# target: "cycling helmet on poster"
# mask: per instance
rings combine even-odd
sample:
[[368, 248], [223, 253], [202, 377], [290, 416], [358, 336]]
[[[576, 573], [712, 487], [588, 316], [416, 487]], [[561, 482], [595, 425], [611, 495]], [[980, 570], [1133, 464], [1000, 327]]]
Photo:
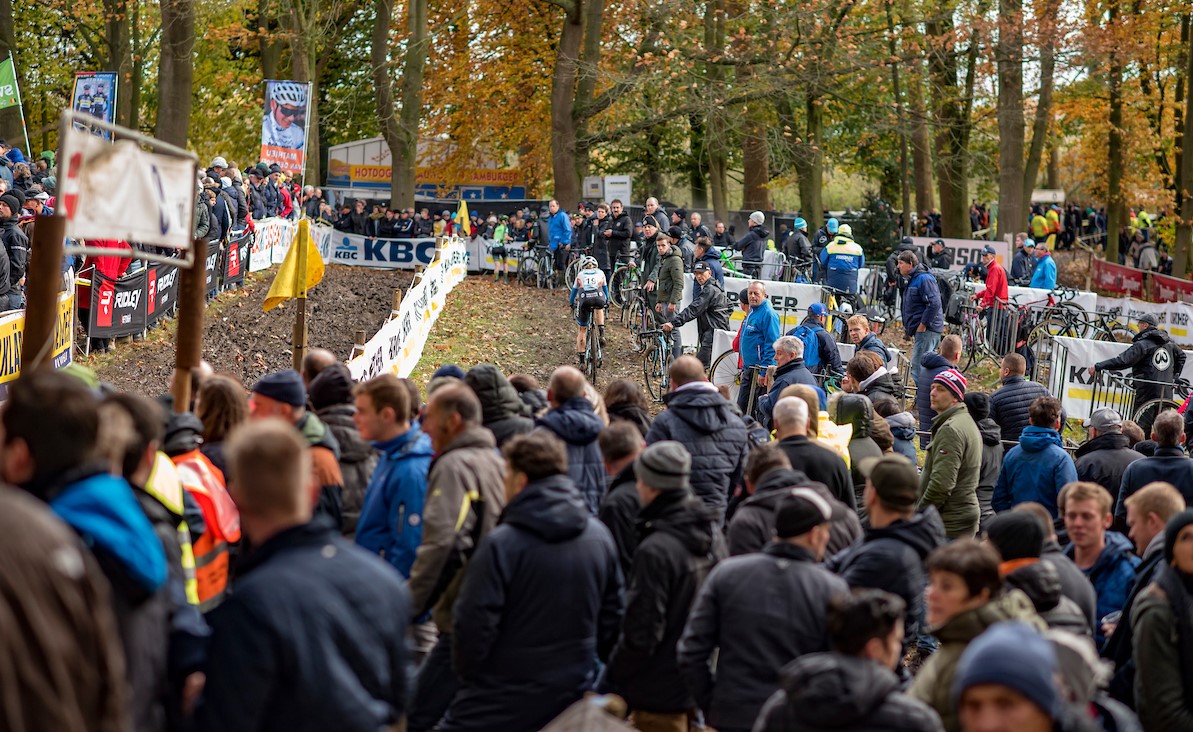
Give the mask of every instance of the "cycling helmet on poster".
[[302, 107], [306, 105], [306, 90], [305, 85], [292, 82], [280, 82], [273, 85], [270, 90], [270, 99], [278, 104], [287, 105], [293, 107]]
[[591, 256], [585, 256], [581, 261], [581, 269], [596, 269], [598, 266], [597, 260]]

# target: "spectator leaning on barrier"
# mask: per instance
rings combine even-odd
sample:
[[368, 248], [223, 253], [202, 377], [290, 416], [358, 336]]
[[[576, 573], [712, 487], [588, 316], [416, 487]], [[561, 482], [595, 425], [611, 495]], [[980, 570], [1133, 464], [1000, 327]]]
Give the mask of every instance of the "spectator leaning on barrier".
[[713, 340], [716, 330], [728, 330], [730, 310], [724, 291], [713, 278], [713, 274], [708, 264], [703, 261], [697, 261], [693, 268], [693, 281], [699, 287], [694, 298], [688, 307], [677, 313], [661, 326], [663, 330], [669, 331], [693, 320], [697, 323], [699, 346], [697, 355], [706, 369], [711, 365]]
[[943, 306], [935, 277], [927, 268], [920, 264], [915, 253], [910, 251], [899, 254], [897, 261], [900, 274], [910, 281], [903, 295], [903, 321], [906, 335], [915, 342], [910, 359], [913, 378], [918, 379], [924, 355], [935, 350], [939, 344], [944, 327]]
[[732, 245], [734, 249], [742, 252], [742, 270], [745, 277], [754, 278], [759, 276], [769, 234], [769, 230], [765, 226], [765, 215], [760, 211], [755, 211], [749, 215], [747, 223], [748, 231], [742, 238]]
[[739, 350], [742, 360], [742, 373], [737, 400], [738, 406], [742, 414], [747, 414], [752, 389], [766, 386], [758, 381], [759, 374], [768, 366], [774, 363], [773, 343], [778, 339], [781, 333], [780, 319], [767, 296], [765, 283], [756, 279], [747, 287], [747, 297], [750, 310], [741, 324], [739, 334]]
[[1030, 287], [1039, 289], [1052, 290], [1057, 287], [1057, 269], [1056, 264], [1047, 246], [1037, 246], [1034, 252], [1036, 259], [1030, 283]]
[[1026, 238], [1022, 233], [1016, 237], [1018, 247], [1013, 257], [1010, 275], [1009, 284], [1017, 286], [1026, 286], [1030, 285], [1035, 264], [1034, 250], [1036, 245], [1033, 240]]
[[837, 234], [818, 255], [821, 264], [827, 272], [826, 283], [829, 287], [849, 293], [856, 293], [858, 289], [858, 269], [865, 267], [865, 255], [860, 245], [854, 240], [851, 227], [846, 223], [839, 226]]
[[[1186, 354], [1171, 338], [1167, 332], [1158, 328], [1156, 315], [1146, 312], [1138, 318], [1140, 330], [1134, 337], [1131, 346], [1117, 356], [1099, 362], [1088, 368], [1089, 376], [1096, 376], [1098, 371], [1120, 371], [1127, 368], [1131, 368], [1131, 378], [1137, 380], [1134, 387], [1136, 405], [1141, 405], [1153, 399], [1170, 399], [1174, 396], [1172, 384], [1183, 374]], [[1140, 423], [1146, 435], [1151, 432], [1151, 424]]]

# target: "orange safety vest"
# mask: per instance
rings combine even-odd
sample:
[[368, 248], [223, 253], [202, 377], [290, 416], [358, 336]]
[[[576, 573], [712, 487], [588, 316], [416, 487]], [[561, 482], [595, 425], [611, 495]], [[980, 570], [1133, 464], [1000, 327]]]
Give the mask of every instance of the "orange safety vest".
[[229, 563], [229, 545], [240, 541], [240, 524], [238, 511], [226, 489], [222, 474], [209, 460], [196, 449], [173, 457], [183, 487], [195, 499], [203, 515], [207, 529], [193, 545], [199, 609], [205, 613], [218, 606], [226, 594], [228, 587]]

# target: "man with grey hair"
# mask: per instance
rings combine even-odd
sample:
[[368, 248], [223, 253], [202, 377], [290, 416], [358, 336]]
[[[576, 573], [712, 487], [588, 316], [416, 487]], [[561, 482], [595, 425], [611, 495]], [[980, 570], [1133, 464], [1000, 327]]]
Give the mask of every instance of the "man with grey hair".
[[700, 237], [708, 237], [711, 239], [711, 233], [707, 227], [702, 224], [702, 217], [700, 213], [693, 211], [690, 215], [689, 219], [691, 230], [691, 238], [694, 241]]
[[773, 411], [773, 418], [778, 444], [793, 466], [798, 466], [810, 480], [825, 484], [834, 498], [852, 510], [856, 510], [856, 499], [851, 474], [842, 457], [836, 453], [812, 440], [807, 436], [809, 415], [807, 402], [797, 397], [786, 397], [778, 400]]
[[774, 341], [775, 365], [770, 367], [765, 380], [769, 387], [768, 393], [760, 396], [758, 402], [758, 412], [768, 426], [773, 424], [772, 412], [783, 390], [788, 386], [798, 383], [807, 384], [816, 389], [820, 402], [820, 409], [826, 409], [826, 395], [806, 366], [804, 359], [804, 343], [800, 339], [793, 336], [783, 336]]

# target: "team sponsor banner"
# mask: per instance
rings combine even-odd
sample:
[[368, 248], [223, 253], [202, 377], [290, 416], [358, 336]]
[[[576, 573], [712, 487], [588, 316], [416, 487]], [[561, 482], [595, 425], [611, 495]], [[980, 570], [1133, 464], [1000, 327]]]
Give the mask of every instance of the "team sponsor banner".
[[267, 165], [278, 164], [284, 171], [302, 172], [305, 162], [305, 146], [310, 84], [291, 81], [265, 80], [265, 103], [261, 139], [260, 160]]
[[[819, 285], [791, 283], [778, 281], [764, 281], [767, 294], [781, 321], [781, 335], [799, 325], [807, 314], [807, 308], [814, 302], [822, 302], [822, 289]], [[739, 306], [738, 293], [749, 286], [751, 279], [725, 276], [726, 298], [731, 308], [730, 328], [735, 334], [746, 314]], [[682, 342], [687, 345], [699, 344], [697, 323], [693, 320], [680, 328]], [[687, 307], [693, 300], [693, 276], [689, 273], [684, 275], [684, 291], [679, 310]], [[719, 351], [714, 350], [714, 357]]]
[[210, 295], [218, 289], [220, 283], [219, 278], [221, 271], [220, 261], [221, 253], [220, 248], [214, 248], [208, 251], [205, 262], [205, 291], [207, 295]]
[[1193, 346], [1193, 330], [1190, 326], [1190, 322], [1193, 317], [1193, 306], [1181, 302], [1161, 303], [1152, 303], [1131, 298], [1114, 298], [1098, 296], [1097, 301], [1097, 310], [1110, 316], [1122, 324], [1136, 330], [1139, 317], [1146, 313], [1156, 315], [1158, 327], [1168, 332], [1172, 339], [1180, 345]]
[[[430, 266], [435, 259], [436, 251], [436, 242], [435, 238], [413, 239], [377, 239], [335, 231], [329, 237], [332, 243], [329, 263], [387, 269], [412, 269], [417, 265]], [[460, 247], [466, 257], [468, 253], [466, 244], [462, 240]]]
[[1188, 280], [1153, 273], [1153, 300], [1163, 303], [1172, 302], [1180, 302], [1193, 303], [1193, 283]]
[[992, 245], [996, 251], [996, 258], [1001, 264], [1009, 261], [1009, 246], [1007, 242], [998, 240], [992, 241], [965, 239], [947, 239], [923, 237], [911, 237], [912, 241], [916, 248], [916, 252], [921, 262], [926, 260], [931, 244], [937, 241], [942, 241], [945, 246], [945, 251], [952, 255], [952, 262], [951, 271], [962, 271], [967, 264], [980, 264], [982, 252], [985, 246]]
[[[8, 313], [0, 317], [0, 401], [5, 399], [9, 385], [20, 376], [21, 352], [25, 319], [25, 314], [22, 310]], [[54, 368], [61, 368], [71, 363], [73, 350], [75, 297], [72, 289], [58, 295], [57, 312], [51, 358]]]
[[114, 280], [107, 277], [97, 270], [92, 272], [89, 336], [96, 338], [107, 338], [131, 335], [144, 331], [147, 325], [147, 270], [143, 269], [136, 273]]
[[406, 293], [396, 316], [386, 322], [365, 346], [362, 354], [347, 363], [354, 380], [361, 381], [386, 373], [392, 373], [403, 378], [407, 377], [417, 365], [433, 324], [446, 303], [447, 294], [467, 275], [467, 254], [463, 241], [452, 237], [424, 271], [420, 280]]
[[180, 285], [179, 267], [160, 264], [154, 264], [148, 268], [146, 279], [146, 294], [147, 324], [152, 325], [171, 312], [177, 302]]
[[66, 237], [76, 239], [111, 239], [184, 250], [192, 246], [196, 169], [194, 160], [148, 152], [129, 139], [110, 144], [83, 131], [68, 128], [63, 136], [61, 160], [65, 166], [65, 173], [59, 180], [62, 187], [60, 199], [66, 218]]
[[237, 239], [230, 239], [226, 244], [227, 249], [223, 261], [223, 285], [240, 285], [244, 283], [245, 273], [248, 261], [252, 235], [246, 232]]
[[1103, 260], [1094, 258], [1092, 266], [1092, 274], [1093, 284], [1100, 289], [1134, 297], [1142, 297], [1145, 271], [1107, 262]]
[[[110, 124], [114, 122], [117, 88], [117, 74], [113, 72], [76, 72], [74, 80], [71, 106], [73, 110], [102, 120]], [[111, 139], [111, 133], [105, 130], [91, 128], [76, 120], [73, 127], [107, 139]]]
[[0, 61], [0, 136], [15, 146], [19, 146], [18, 140], [24, 141], [24, 151], [30, 159], [35, 154], [29, 148], [29, 142], [21, 104], [20, 91], [18, 86], [14, 60], [10, 51], [8, 57]]
[[[1062, 337], [1056, 337], [1055, 342], [1058, 347], [1053, 353], [1053, 367], [1050, 371], [1048, 389], [1060, 398], [1068, 417], [1084, 419], [1089, 417], [1093, 409], [1092, 404], [1095, 380], [1100, 383], [1106, 396], [1100, 396], [1098, 407], [1109, 406], [1123, 406], [1106, 402], [1124, 401], [1123, 396], [1130, 393], [1130, 387], [1122, 379], [1131, 377], [1129, 369], [1120, 372], [1100, 371], [1094, 376], [1089, 375], [1088, 368], [1099, 362], [1116, 356], [1129, 348], [1128, 344]], [[1188, 380], [1193, 376], [1193, 358], [1188, 358], [1181, 375]]]

